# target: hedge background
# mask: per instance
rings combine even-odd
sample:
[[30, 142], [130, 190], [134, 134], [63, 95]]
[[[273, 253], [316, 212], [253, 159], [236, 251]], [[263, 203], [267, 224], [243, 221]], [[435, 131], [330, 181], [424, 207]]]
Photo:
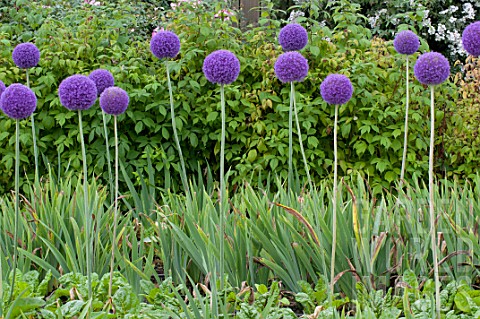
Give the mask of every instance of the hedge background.
[[[131, 101], [126, 114], [119, 117], [121, 160], [130, 176], [140, 178], [147, 164], [147, 149], [153, 162], [159, 187], [177, 187], [180, 183], [178, 160], [172, 134], [164, 65], [149, 52], [152, 20], [142, 20], [154, 15], [155, 23], [177, 33], [182, 43], [180, 55], [171, 62], [177, 124], [189, 175], [195, 176], [209, 167], [217, 173], [220, 132], [219, 88], [206, 80], [201, 69], [204, 57], [216, 49], [229, 49], [237, 55], [241, 63], [241, 77], [226, 89], [227, 105], [227, 131], [226, 164], [230, 171], [230, 183], [235, 184], [260, 176], [260, 182], [276, 176], [285, 179], [287, 172], [289, 87], [280, 83], [275, 77], [273, 66], [277, 56], [282, 53], [276, 39], [283, 22], [263, 10], [259, 26], [242, 31], [234, 27], [235, 21], [223, 21], [213, 16], [221, 8], [218, 3], [197, 7], [186, 6], [176, 11], [142, 13], [142, 7], [122, 1], [115, 5], [93, 6], [77, 3], [67, 8], [62, 4], [47, 6], [42, 2], [17, 1], [17, 7], [10, 9], [12, 19], [0, 25], [0, 42], [3, 47], [0, 58], [0, 79], [6, 83], [25, 82], [25, 72], [15, 67], [11, 58], [12, 49], [21, 41], [34, 41], [41, 51], [41, 63], [31, 71], [31, 85], [38, 98], [38, 107], [35, 118], [39, 129], [39, 148], [45, 160], [60, 175], [81, 169], [77, 116], [60, 105], [57, 93], [58, 86], [65, 77], [76, 73], [87, 74], [97, 68], [105, 68], [111, 71], [118, 85], [129, 93]], [[392, 43], [372, 36], [371, 31], [358, 22], [363, 19], [355, 5], [343, 1], [331, 8], [334, 27], [303, 17], [300, 22], [309, 28], [309, 44], [302, 52], [309, 61], [310, 71], [306, 81], [296, 84], [297, 98], [303, 141], [312, 176], [317, 181], [333, 174], [333, 108], [323, 101], [319, 93], [319, 85], [328, 73], [343, 73], [350, 77], [355, 88], [353, 100], [340, 108], [339, 126], [339, 157], [340, 175], [345, 176], [359, 172], [369, 179], [375, 192], [390, 186], [399, 178], [403, 141], [405, 58], [394, 51]], [[479, 113], [475, 85], [466, 85], [478, 79], [461, 74], [436, 89], [436, 169], [438, 176], [459, 176], [463, 178], [475, 173], [479, 163], [478, 154], [477, 122], [472, 122], [472, 113]], [[411, 73], [411, 102], [407, 178], [414, 174], [427, 177], [429, 122], [429, 91], [415, 80]], [[97, 104], [84, 113], [84, 128], [87, 145], [89, 174], [106, 178], [106, 158], [100, 109]], [[9, 191], [13, 182], [14, 122], [0, 113], [0, 192]], [[22, 165], [26, 177], [33, 178], [33, 153], [29, 121], [22, 121]], [[299, 146], [296, 142], [294, 151], [295, 163], [301, 177], [305, 176]], [[423, 41], [419, 52], [411, 58], [411, 68], [418, 54], [429, 50], [427, 42]], [[41, 173], [46, 174], [45, 163]]]

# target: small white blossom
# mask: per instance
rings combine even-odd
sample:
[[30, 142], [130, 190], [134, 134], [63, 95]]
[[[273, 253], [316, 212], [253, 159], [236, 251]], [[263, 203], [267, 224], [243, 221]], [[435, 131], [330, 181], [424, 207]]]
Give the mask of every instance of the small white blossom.
[[304, 17], [305, 15], [305, 13], [301, 11], [299, 11], [293, 10], [290, 14], [289, 18], [288, 19], [289, 22], [297, 21], [295, 20], [300, 17]]

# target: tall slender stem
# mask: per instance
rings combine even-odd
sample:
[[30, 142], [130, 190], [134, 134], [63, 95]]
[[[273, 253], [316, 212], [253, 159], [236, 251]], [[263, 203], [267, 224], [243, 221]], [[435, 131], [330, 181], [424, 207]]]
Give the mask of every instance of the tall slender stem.
[[[288, 165], [288, 192], [291, 192], [293, 188], [293, 104], [294, 96], [291, 91], [290, 97], [289, 116], [289, 123], [288, 121], [289, 129], [289, 135]], [[292, 89], [290, 90], [293, 90], [293, 86]]]
[[18, 234], [19, 214], [20, 216], [19, 207], [19, 174], [20, 158], [19, 143], [20, 135], [19, 133], [20, 129], [19, 125], [19, 121], [17, 118], [16, 123], [16, 128], [15, 151], [15, 206], [14, 229], [14, 234], [13, 238], [14, 242], [13, 251], [13, 257], [12, 267], [13, 273], [11, 286], [10, 288], [9, 301], [12, 301], [14, 290], [16, 278], [16, 270], [18, 263], [18, 255], [17, 251], [18, 247]]
[[112, 250], [111, 255], [110, 268], [109, 291], [109, 296], [111, 299], [112, 295], [113, 274], [114, 268], [114, 263], [115, 249], [117, 244], [116, 239], [117, 226], [118, 218], [118, 197], [119, 193], [118, 186], [118, 145], [117, 122], [117, 116], [114, 116], [114, 130], [115, 152], [115, 162], [114, 166], [115, 172], [115, 179], [114, 202], [114, 212], [113, 233]]
[[88, 196], [87, 175], [87, 170], [86, 153], [84, 139], [83, 134], [83, 130], [82, 117], [81, 110], [78, 110], [79, 124], [79, 130], [83, 163], [83, 176], [84, 180], [83, 182], [84, 204], [84, 215], [85, 219], [86, 239], [86, 253], [87, 275], [88, 298], [92, 300], [92, 272], [91, 255], [92, 251], [91, 244], [91, 218], [89, 212]]
[[[35, 174], [35, 184], [38, 184], [39, 180], [39, 174], [38, 155], [37, 142], [36, 131], [35, 126], [34, 115], [32, 112], [31, 116], [32, 136], [33, 145], [34, 151]], [[27, 67], [26, 72], [26, 77], [27, 87], [30, 87], [29, 78], [29, 70]], [[33, 196], [33, 205], [35, 200], [35, 196]]]
[[400, 187], [402, 187], [404, 179], [404, 176], [406, 164], [407, 145], [408, 143], [408, 126], [409, 104], [409, 55], [406, 55], [406, 111], [405, 115], [404, 136], [404, 145], [402, 158], [402, 162], [400, 178]]
[[225, 211], [225, 207], [226, 193], [224, 175], [224, 163], [225, 141], [225, 100], [224, 87], [223, 83], [220, 87], [221, 95], [221, 119], [222, 123], [220, 159], [220, 187], [221, 191], [220, 202], [220, 232], [219, 236], [220, 240], [220, 290], [223, 290], [224, 284], [224, 231]]
[[111, 196], [111, 203], [113, 203], [115, 199], [115, 197], [112, 183], [113, 179], [113, 177], [111, 167], [111, 161], [109, 144], [108, 133], [107, 124], [107, 120], [105, 112], [102, 112], [104, 131], [106, 150], [107, 164], [109, 180], [109, 185], [110, 189], [109, 189]]
[[440, 290], [439, 273], [437, 252], [436, 241], [436, 221], [434, 207], [434, 196], [433, 169], [434, 147], [434, 135], [435, 129], [434, 124], [435, 120], [434, 99], [434, 86], [430, 86], [431, 92], [431, 110], [430, 114], [431, 118], [430, 139], [429, 160], [429, 195], [430, 203], [429, 207], [430, 215], [430, 224], [431, 242], [432, 256], [434, 268], [435, 292], [436, 310], [437, 318], [440, 319], [440, 311], [441, 307], [440, 302]]
[[170, 77], [169, 68], [169, 63], [165, 62], [167, 77], [167, 81], [168, 85], [170, 102], [171, 112], [172, 125], [174, 136], [175, 141], [180, 160], [181, 168], [181, 176], [183, 187], [187, 197], [190, 196], [188, 181], [186, 173], [186, 169], [184, 160], [179, 140], [177, 132], [175, 117], [174, 108], [174, 104], [172, 88]]
[[310, 191], [313, 191], [313, 184], [310, 176], [309, 169], [304, 149], [302, 140], [300, 124], [299, 123], [296, 105], [295, 89], [294, 82], [291, 82], [291, 94], [293, 97], [293, 105], [296, 124], [298, 137], [299, 137], [299, 142], [303, 160], [304, 161], [305, 169], [310, 189]]
[[337, 132], [338, 112], [339, 106], [338, 103], [335, 107], [334, 132], [334, 168], [333, 195], [332, 232], [332, 242], [331, 265], [330, 288], [330, 295], [331, 301], [333, 301], [334, 289], [335, 265], [336, 244], [337, 240], [337, 194], [338, 190], [337, 181], [337, 174], [338, 176], [337, 167], [338, 158], [337, 151]]

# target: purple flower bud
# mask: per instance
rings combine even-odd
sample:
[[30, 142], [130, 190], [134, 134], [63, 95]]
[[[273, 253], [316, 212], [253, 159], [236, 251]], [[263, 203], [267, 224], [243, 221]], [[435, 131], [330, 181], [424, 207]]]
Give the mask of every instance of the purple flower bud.
[[13, 119], [23, 119], [28, 117], [36, 110], [37, 99], [34, 93], [31, 89], [26, 86], [21, 84], [15, 83], [6, 88], [0, 98], [0, 107], [5, 114], [9, 117]]
[[284, 83], [298, 81], [303, 81], [306, 76], [307, 76], [309, 68], [307, 59], [305, 58], [299, 53], [295, 51], [292, 51], [281, 54], [276, 61], [274, 65], [275, 74], [280, 81]]
[[99, 99], [100, 106], [105, 113], [113, 115], [119, 115], [125, 112], [129, 103], [129, 97], [127, 93], [122, 89], [118, 87], [107, 87], [100, 96], [100, 101]]
[[179, 53], [180, 47], [180, 41], [177, 35], [170, 31], [159, 31], [151, 38], [150, 47], [151, 52], [159, 59], [168, 58], [173, 58]]
[[205, 58], [202, 69], [206, 77], [211, 83], [226, 84], [230, 84], [236, 80], [240, 72], [240, 63], [237, 57], [231, 52], [227, 50], [219, 50], [211, 53]]
[[88, 77], [95, 83], [97, 90], [97, 94], [100, 95], [106, 88], [114, 86], [114, 78], [112, 74], [108, 71], [104, 69], [98, 69], [93, 71], [92, 71]]
[[14, 62], [18, 67], [23, 69], [30, 68], [37, 66], [39, 62], [40, 58], [40, 52], [36, 46], [32, 43], [21, 43], [15, 47], [12, 54], [12, 58]]
[[6, 87], [3, 81], [0, 80], [0, 97], [4, 91], [5, 91]]
[[467, 26], [464, 30], [462, 34], [462, 41], [464, 49], [471, 55], [476, 57], [480, 55], [480, 21], [477, 21]]
[[320, 85], [320, 92], [322, 97], [326, 102], [330, 104], [341, 105], [347, 103], [351, 99], [353, 92], [353, 87], [349, 78], [344, 75], [340, 74], [329, 74]]
[[59, 87], [58, 92], [60, 99], [61, 104], [65, 107], [70, 110], [85, 110], [91, 107], [95, 103], [97, 96], [97, 89], [94, 82], [86, 76], [82, 75], [73, 75], [68, 77], [62, 81]]
[[297, 51], [303, 49], [307, 45], [308, 41], [308, 35], [306, 30], [300, 24], [292, 23], [294, 24], [289, 24], [282, 28], [279, 33], [278, 40], [284, 51]]
[[393, 44], [395, 49], [398, 53], [403, 54], [410, 55], [415, 53], [418, 49], [420, 45], [420, 42], [418, 37], [414, 32], [407, 30], [398, 33], [395, 38]]
[[419, 82], [426, 85], [437, 85], [442, 83], [449, 77], [450, 73], [450, 66], [448, 61], [442, 54], [435, 52], [429, 52], [423, 54], [418, 58], [416, 63], [414, 67], [414, 73]]

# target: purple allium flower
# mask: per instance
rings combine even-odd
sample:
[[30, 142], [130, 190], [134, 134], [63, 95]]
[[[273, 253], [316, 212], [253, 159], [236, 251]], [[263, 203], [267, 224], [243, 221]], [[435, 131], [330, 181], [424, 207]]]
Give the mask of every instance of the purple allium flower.
[[231, 52], [227, 50], [218, 50], [211, 53], [205, 58], [202, 69], [206, 77], [211, 83], [226, 84], [230, 84], [236, 80], [240, 72], [240, 63], [237, 57]]
[[467, 26], [464, 30], [462, 34], [462, 41], [464, 49], [471, 55], [476, 57], [480, 55], [480, 21], [477, 21]]
[[38, 48], [32, 43], [21, 43], [15, 47], [12, 54], [12, 58], [15, 64], [20, 68], [24, 69], [34, 67], [38, 65], [40, 58], [40, 52]]
[[0, 107], [5, 114], [9, 117], [13, 119], [23, 119], [28, 117], [35, 111], [37, 103], [37, 99], [34, 93], [31, 89], [26, 86], [21, 84], [16, 83], [7, 87], [3, 93], [0, 98]]
[[435, 52], [429, 52], [423, 54], [418, 58], [416, 63], [414, 67], [414, 73], [419, 82], [426, 85], [437, 85], [442, 83], [449, 77], [450, 73], [450, 66], [448, 61], [442, 54]]
[[420, 42], [418, 37], [414, 32], [407, 30], [398, 33], [395, 38], [393, 44], [395, 49], [398, 53], [403, 54], [410, 55], [415, 53], [418, 49], [420, 45]]
[[93, 71], [92, 71], [88, 77], [95, 83], [97, 90], [97, 94], [100, 95], [106, 88], [114, 86], [114, 78], [112, 74], [108, 71], [104, 69], [98, 69]]
[[344, 75], [340, 74], [329, 74], [320, 85], [320, 92], [322, 97], [327, 103], [339, 105], [344, 104], [348, 102], [352, 96], [353, 92], [353, 87], [349, 78]]
[[307, 59], [305, 58], [299, 53], [295, 51], [292, 51], [281, 54], [276, 61], [274, 65], [275, 74], [281, 82], [286, 83], [286, 82], [301, 81], [307, 76], [309, 68]]
[[129, 103], [129, 97], [126, 91], [118, 87], [107, 87], [100, 96], [100, 101], [99, 99], [100, 106], [105, 113], [113, 115], [119, 115], [125, 112]]
[[303, 49], [307, 45], [308, 41], [308, 35], [306, 30], [301, 25], [294, 23], [287, 25], [281, 29], [278, 38], [278, 40], [284, 51], [297, 51]]
[[180, 41], [177, 35], [170, 31], [159, 31], [151, 38], [150, 47], [151, 52], [159, 59], [168, 58], [173, 58], [179, 53], [180, 47]]
[[95, 83], [90, 79], [86, 76], [82, 75], [73, 75], [68, 77], [62, 81], [59, 87], [58, 92], [60, 99], [61, 104], [70, 110], [85, 110], [91, 107], [95, 103], [97, 96], [97, 89]]
[[3, 81], [0, 80], [0, 97], [4, 91], [5, 91], [6, 87]]

